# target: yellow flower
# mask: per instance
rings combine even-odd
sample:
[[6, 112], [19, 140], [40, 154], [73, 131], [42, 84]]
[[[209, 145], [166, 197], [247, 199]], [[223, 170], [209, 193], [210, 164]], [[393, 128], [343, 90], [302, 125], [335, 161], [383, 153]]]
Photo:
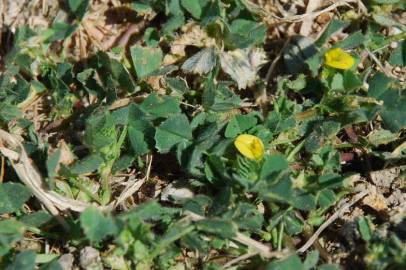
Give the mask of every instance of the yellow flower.
[[335, 48], [330, 50], [325, 53], [325, 63], [326, 65], [337, 69], [341, 69], [345, 70], [349, 69], [354, 65], [355, 61], [353, 57], [348, 53], [344, 52], [341, 48]]
[[263, 143], [260, 138], [257, 137], [249, 134], [242, 134], [238, 136], [234, 142], [234, 144], [238, 151], [244, 156], [250, 159], [256, 160], [260, 160], [263, 158], [264, 154], [264, 147]]

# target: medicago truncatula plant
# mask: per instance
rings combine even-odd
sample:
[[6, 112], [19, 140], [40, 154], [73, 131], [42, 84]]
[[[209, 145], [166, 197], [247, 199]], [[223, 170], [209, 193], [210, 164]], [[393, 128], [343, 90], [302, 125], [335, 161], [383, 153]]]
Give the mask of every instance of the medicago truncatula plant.
[[6, 1], [0, 48], [0, 269], [333, 269], [356, 267], [363, 269], [405, 269], [405, 253], [401, 225], [405, 222], [401, 212], [404, 199], [405, 119], [405, 27], [402, 21], [403, 1], [344, 1], [318, 6], [315, 1], [183, 0], [118, 1], [68, 1], [61, 4], [37, 1], [24, 6]]

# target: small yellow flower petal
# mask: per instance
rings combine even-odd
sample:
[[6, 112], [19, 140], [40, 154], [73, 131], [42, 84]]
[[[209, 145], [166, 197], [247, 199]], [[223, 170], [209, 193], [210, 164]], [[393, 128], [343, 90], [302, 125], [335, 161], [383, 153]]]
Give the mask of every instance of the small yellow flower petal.
[[263, 143], [260, 138], [257, 137], [249, 134], [241, 134], [235, 139], [234, 144], [238, 151], [244, 156], [250, 159], [256, 160], [260, 160], [263, 158], [264, 154], [264, 147]]
[[344, 52], [341, 48], [335, 48], [330, 50], [325, 53], [325, 63], [326, 65], [337, 69], [341, 69], [345, 70], [349, 69], [354, 65], [355, 61], [353, 57], [348, 53]]

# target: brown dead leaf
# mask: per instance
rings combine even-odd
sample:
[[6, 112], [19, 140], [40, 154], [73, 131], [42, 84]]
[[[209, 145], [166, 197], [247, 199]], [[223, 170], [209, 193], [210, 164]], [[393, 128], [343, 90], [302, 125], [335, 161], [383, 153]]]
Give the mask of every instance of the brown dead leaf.
[[400, 175], [402, 168], [398, 167], [393, 167], [395, 168], [391, 168], [377, 171], [371, 172], [371, 179], [375, 186], [379, 188], [384, 188], [388, 189], [398, 176]]
[[251, 47], [243, 50], [241, 49], [237, 49], [232, 51], [222, 52], [220, 55], [220, 61], [223, 71], [236, 81], [239, 89], [244, 89], [252, 85], [257, 77], [257, 73], [262, 64], [266, 63], [266, 56], [265, 52], [261, 49]]
[[165, 90], [166, 91], [161, 82], [161, 76], [152, 76], [144, 79], [154, 90], [160, 94], [165, 94]]
[[205, 47], [213, 47], [215, 44], [215, 39], [208, 36], [205, 30], [200, 27], [200, 25], [195, 22], [189, 22], [181, 28], [182, 34], [175, 39], [172, 43], [170, 53], [165, 56], [163, 63], [165, 65], [173, 64], [187, 55], [185, 51], [186, 46]]
[[377, 211], [381, 211], [389, 209], [388, 208], [385, 197], [380, 193], [378, 191], [376, 187], [372, 185], [368, 185], [369, 194], [363, 199], [363, 203], [366, 205], [370, 206], [372, 208]]
[[110, 105], [109, 110], [114, 110], [120, 108], [121, 108], [128, 105], [131, 101], [131, 99], [129, 98], [121, 98], [116, 100]]
[[169, 65], [175, 64], [177, 62], [181, 59], [182, 59], [182, 56], [171, 54], [167, 54], [164, 56], [163, 63], [164, 66]]
[[60, 140], [57, 146], [61, 151], [59, 162], [60, 164], [69, 165], [73, 163], [75, 159], [75, 155], [72, 152], [70, 148], [66, 142], [62, 139], [61, 142]]
[[397, 190], [393, 190], [391, 194], [387, 199], [389, 206], [403, 206], [405, 209], [406, 212], [406, 194], [399, 189], [395, 189]]
[[201, 28], [199, 24], [195, 22], [189, 22], [180, 29], [183, 33], [180, 37], [180, 38], [174, 41], [173, 45], [191, 45], [199, 47], [210, 47], [215, 45], [215, 41], [214, 38], [208, 36], [207, 32]]

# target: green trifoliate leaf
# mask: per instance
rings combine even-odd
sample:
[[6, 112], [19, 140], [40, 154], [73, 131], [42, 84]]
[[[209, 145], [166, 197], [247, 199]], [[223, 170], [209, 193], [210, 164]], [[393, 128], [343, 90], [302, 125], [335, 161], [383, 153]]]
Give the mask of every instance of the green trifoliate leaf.
[[155, 136], [156, 144], [157, 149], [162, 153], [166, 153], [174, 146], [180, 143], [187, 143], [193, 139], [192, 135], [192, 131], [188, 120], [186, 116], [182, 114], [183, 115], [174, 116], [169, 118], [165, 121], [157, 128]]
[[21, 208], [24, 203], [31, 197], [31, 193], [29, 189], [23, 185], [18, 183], [2, 183], [0, 186], [0, 215], [13, 212]]
[[144, 47], [138, 45], [134, 45], [130, 50], [133, 63], [138, 77], [142, 79], [142, 78], [146, 77], [151, 73], [157, 70], [160, 66], [163, 58], [163, 54], [160, 48], [156, 48]]
[[80, 220], [81, 226], [87, 238], [93, 243], [98, 243], [106, 237], [110, 235], [114, 235], [117, 231], [117, 227], [112, 218], [113, 217], [103, 215], [98, 209], [94, 207], [87, 208], [81, 215]]

